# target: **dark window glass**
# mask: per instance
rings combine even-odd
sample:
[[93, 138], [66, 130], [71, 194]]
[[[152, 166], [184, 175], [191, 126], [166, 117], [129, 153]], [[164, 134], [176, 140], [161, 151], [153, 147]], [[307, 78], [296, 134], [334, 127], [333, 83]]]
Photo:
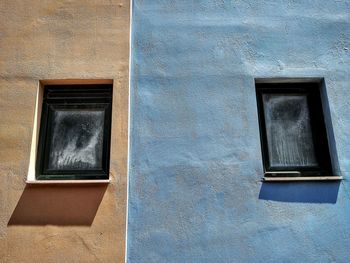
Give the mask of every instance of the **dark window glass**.
[[267, 174], [280, 175], [285, 171], [292, 172], [288, 175], [330, 175], [331, 168], [327, 138], [322, 109], [319, 87], [317, 83], [289, 83], [277, 84], [279, 83], [265, 84], [256, 84], [259, 109], [259, 115], [264, 163]]
[[50, 143], [50, 153], [48, 165], [48, 169], [57, 170], [60, 170], [102, 169], [103, 135], [104, 111], [100, 110], [57, 110], [53, 112], [53, 117], [51, 118], [52, 126], [52, 139]]
[[110, 132], [111, 113], [112, 85], [74, 85], [72, 86], [49, 86], [45, 87], [38, 154], [37, 163], [37, 179], [108, 179]]
[[283, 94], [279, 95], [273, 94], [263, 94], [263, 103], [265, 119], [268, 151], [271, 166], [317, 166], [318, 164], [316, 159], [312, 136], [309, 110], [307, 104], [307, 99], [305, 95], [287, 95]]

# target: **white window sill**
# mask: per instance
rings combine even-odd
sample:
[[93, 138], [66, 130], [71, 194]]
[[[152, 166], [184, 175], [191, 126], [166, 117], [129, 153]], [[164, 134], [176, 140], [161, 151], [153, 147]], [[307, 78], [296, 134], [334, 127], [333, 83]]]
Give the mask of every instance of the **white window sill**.
[[287, 177], [263, 177], [262, 181], [267, 182], [281, 182], [300, 181], [338, 181], [343, 179], [343, 177], [341, 176], [315, 176], [301, 177], [303, 176], [297, 177], [289, 177], [285, 176]]
[[108, 184], [112, 181], [109, 179], [104, 179], [102, 180], [27, 180], [26, 183], [29, 184], [47, 184], [45, 185], [52, 184], [58, 184], [56, 185], [65, 184]]

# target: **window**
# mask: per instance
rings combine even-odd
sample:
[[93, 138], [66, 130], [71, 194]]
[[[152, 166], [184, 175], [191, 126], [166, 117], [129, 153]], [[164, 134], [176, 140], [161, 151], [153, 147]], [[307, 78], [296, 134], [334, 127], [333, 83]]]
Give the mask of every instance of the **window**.
[[36, 167], [36, 178], [39, 180], [64, 180], [87, 179], [108, 179], [109, 175], [109, 163], [111, 120], [112, 90], [112, 85], [108, 84], [98, 84], [94, 85], [45, 85], [44, 90], [39, 139]]
[[323, 113], [320, 91], [320, 85], [318, 82], [300, 83], [261, 83], [257, 82], [256, 87], [260, 128], [261, 141], [263, 160], [265, 171], [265, 177], [298, 176], [328, 176], [332, 175], [332, 170], [326, 128]]

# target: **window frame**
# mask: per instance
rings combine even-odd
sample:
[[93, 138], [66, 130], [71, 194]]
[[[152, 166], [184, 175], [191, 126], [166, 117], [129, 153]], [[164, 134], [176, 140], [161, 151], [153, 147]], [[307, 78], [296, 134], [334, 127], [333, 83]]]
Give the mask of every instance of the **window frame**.
[[[110, 147], [111, 142], [112, 110], [113, 84], [83, 84], [61, 85], [54, 85], [48, 84], [43, 87], [44, 90], [40, 123], [35, 173], [35, 179], [39, 181], [52, 180], [104, 180], [109, 179]], [[54, 109], [70, 109], [74, 110], [81, 109], [96, 109], [104, 111], [103, 143], [102, 150], [102, 165], [101, 169], [78, 169], [70, 170], [66, 169], [58, 170], [52, 170], [48, 169], [49, 156], [51, 137], [51, 122], [52, 114]]]
[[[261, 82], [256, 81], [255, 85], [256, 91], [257, 107], [258, 111], [259, 127], [262, 156], [264, 171], [264, 176], [267, 177], [325, 177], [333, 175], [332, 171], [333, 171], [331, 159], [330, 150], [327, 133], [327, 129], [325, 121], [321, 92], [321, 84], [319, 81], [305, 82], [294, 82], [290, 81], [280, 82], [276, 81], [270, 82], [265, 81]], [[301, 94], [306, 96], [310, 119], [312, 138], [315, 150], [316, 158], [319, 165], [317, 166], [271, 166], [269, 158], [269, 150], [268, 146], [266, 124], [264, 110], [263, 94]]]

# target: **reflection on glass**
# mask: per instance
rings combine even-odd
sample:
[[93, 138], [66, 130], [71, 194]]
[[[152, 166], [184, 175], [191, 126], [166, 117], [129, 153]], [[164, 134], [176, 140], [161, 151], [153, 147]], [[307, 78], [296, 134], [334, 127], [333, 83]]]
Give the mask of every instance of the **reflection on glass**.
[[52, 128], [52, 137], [50, 149], [48, 169], [70, 170], [93, 169], [102, 169], [102, 163], [103, 132], [104, 116], [104, 111], [98, 110], [54, 110], [51, 126]]
[[267, 139], [269, 160], [271, 166], [295, 166], [299, 167], [306, 166], [315, 166], [318, 164], [316, 160], [311, 128], [309, 111], [307, 103], [307, 99], [305, 95], [265, 94], [263, 96], [264, 114], [265, 118]]

